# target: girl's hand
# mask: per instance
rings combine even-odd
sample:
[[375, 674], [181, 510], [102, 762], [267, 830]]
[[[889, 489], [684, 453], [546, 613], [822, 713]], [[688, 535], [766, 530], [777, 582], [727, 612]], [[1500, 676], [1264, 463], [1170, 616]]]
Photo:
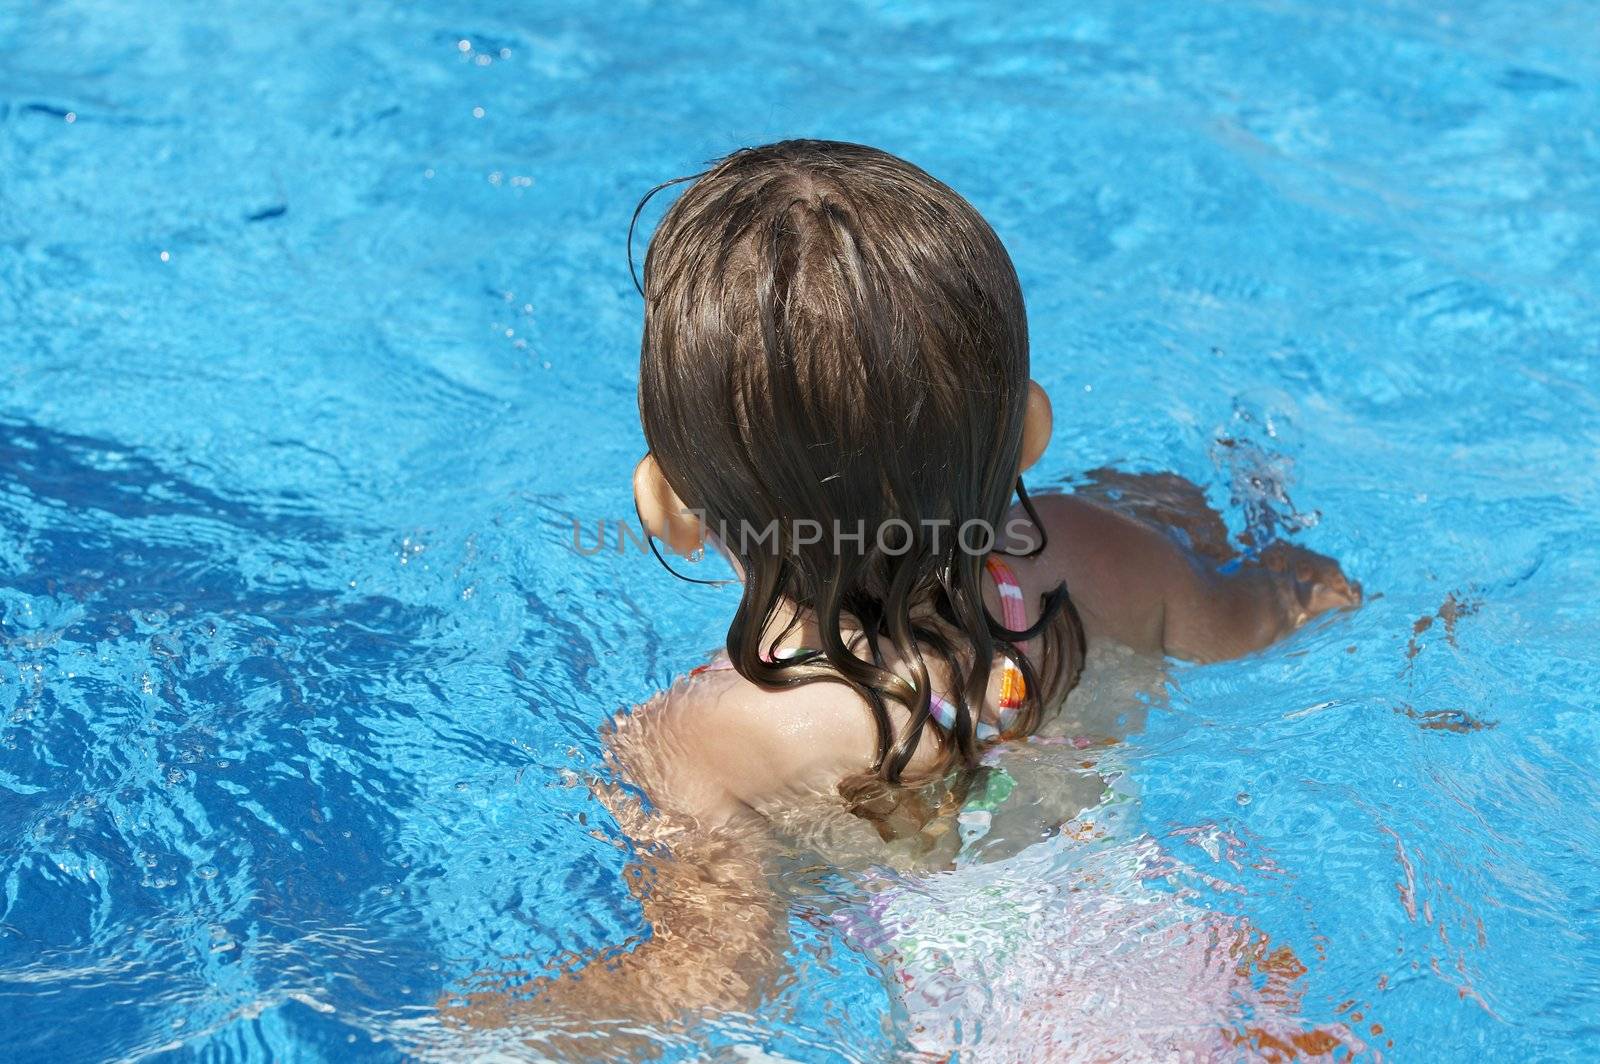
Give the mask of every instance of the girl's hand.
[[1272, 576], [1283, 609], [1288, 631], [1297, 628], [1318, 615], [1333, 610], [1360, 607], [1362, 600], [1361, 584], [1349, 581], [1336, 560], [1291, 544], [1279, 542], [1271, 545], [1259, 555], [1259, 565]]

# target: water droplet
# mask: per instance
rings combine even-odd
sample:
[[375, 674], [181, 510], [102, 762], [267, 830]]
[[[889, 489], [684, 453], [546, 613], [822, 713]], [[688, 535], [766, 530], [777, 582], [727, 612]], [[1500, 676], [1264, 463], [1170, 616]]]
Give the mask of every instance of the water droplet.
[[170, 253], [166, 250], [162, 250], [159, 254], [160, 261], [165, 262], [170, 261]]
[[1252, 796], [1246, 792], [1240, 792], [1235, 796], [1236, 803], [1240, 806], [1248, 806], [1252, 800]]
[[467, 53], [472, 50], [472, 45], [470, 40], [466, 39], [460, 39], [457, 43], [458, 52]]
[[218, 869], [210, 864], [199, 866], [196, 870], [196, 874], [201, 878], [207, 880], [215, 878], [218, 874]]
[[472, 113], [474, 118], [481, 119], [485, 116], [485, 108], [478, 106], [473, 108]]

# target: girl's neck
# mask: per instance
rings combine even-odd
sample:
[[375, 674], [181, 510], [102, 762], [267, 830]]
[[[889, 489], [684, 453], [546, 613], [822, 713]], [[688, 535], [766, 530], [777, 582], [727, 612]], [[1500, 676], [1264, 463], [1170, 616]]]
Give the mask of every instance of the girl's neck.
[[[825, 640], [815, 610], [802, 606], [786, 598], [778, 602], [768, 623], [763, 630], [760, 645], [763, 655], [771, 648], [772, 657], [781, 657], [802, 650], [820, 650]], [[839, 635], [846, 646], [856, 648], [862, 640], [864, 628], [851, 614], [841, 614]], [[931, 627], [944, 632], [949, 628], [931, 605], [914, 611], [911, 620], [918, 627]], [[883, 651], [893, 656], [886, 644]]]

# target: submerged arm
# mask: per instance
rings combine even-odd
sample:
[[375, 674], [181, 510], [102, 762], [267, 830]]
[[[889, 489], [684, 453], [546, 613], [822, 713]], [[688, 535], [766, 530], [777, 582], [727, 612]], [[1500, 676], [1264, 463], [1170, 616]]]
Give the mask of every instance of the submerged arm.
[[675, 691], [620, 719], [609, 738], [616, 769], [649, 798], [650, 809], [619, 786], [596, 789], [638, 856], [623, 874], [649, 925], [648, 937], [629, 950], [610, 949], [571, 970], [489, 992], [464, 995], [466, 1003], [441, 1006], [447, 1017], [478, 1027], [588, 1020], [590, 1024], [623, 1020], [666, 1021], [692, 1010], [746, 1008], [758, 1000], [780, 967], [788, 945], [787, 908], [772, 886], [766, 866], [776, 846], [769, 826], [750, 803], [783, 779], [790, 764], [773, 753], [768, 736], [748, 734], [749, 715], [726, 700], [681, 697]]
[[[1323, 611], [1360, 605], [1360, 586], [1349, 583], [1334, 560], [1289, 544], [1274, 544], [1255, 558], [1218, 566], [1215, 543], [1191, 550], [1149, 519], [1131, 516], [1082, 497], [1059, 495], [1034, 500], [1049, 535], [1049, 545], [1032, 565], [1041, 586], [1065, 578], [1090, 637], [1109, 638], [1138, 649], [1204, 662], [1243, 655], [1272, 643]], [[1189, 529], [1175, 520], [1171, 526]]]
[[[777, 969], [787, 943], [785, 912], [765, 878], [759, 856], [751, 852], [749, 841], [726, 832], [690, 830], [666, 845], [652, 848], [651, 857], [631, 862], [623, 874], [649, 925], [649, 937], [627, 952], [606, 951], [576, 969], [527, 983], [509, 995], [476, 996], [467, 1018], [473, 1023], [499, 1025], [514, 1018], [520, 1007], [538, 1013], [553, 1011], [576, 1017], [665, 1021], [689, 1011], [710, 1007], [725, 1009], [750, 1006]], [[641, 811], [639, 821], [661, 818]]]
[[[563, 1059], [594, 1059], [600, 1054], [639, 1060], [659, 1052], [660, 1044], [650, 1028], [705, 1010], [748, 1010], [763, 997], [787, 947], [786, 914], [745, 841], [716, 831], [702, 833], [643, 810], [633, 803], [633, 813], [621, 816], [636, 844], [657, 833], [679, 836], [668, 845], [653, 845], [651, 857], [630, 862], [623, 874], [649, 925], [649, 937], [626, 951], [610, 949], [563, 973], [447, 997], [438, 1005], [443, 1020], [459, 1029], [506, 1029], [515, 1037], [528, 1037], [544, 1053]], [[461, 1030], [470, 1041], [478, 1036]]]

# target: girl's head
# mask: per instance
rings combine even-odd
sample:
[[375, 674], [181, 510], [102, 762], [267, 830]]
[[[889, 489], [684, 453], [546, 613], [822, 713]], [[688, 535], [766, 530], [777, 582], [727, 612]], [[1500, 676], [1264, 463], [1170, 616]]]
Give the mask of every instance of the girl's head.
[[[659, 224], [645, 260], [640, 409], [649, 452], [634, 481], [646, 529], [684, 553], [711, 535], [743, 573], [743, 597], [728, 634], [728, 655], [745, 678], [769, 686], [829, 680], [846, 683], [866, 699], [879, 725], [878, 775], [896, 783], [919, 742], [929, 710], [929, 661], [934, 660], [959, 709], [954, 730], [935, 729], [950, 759], [975, 760], [974, 728], [996, 651], [1020, 658], [1014, 642], [984, 611], [980, 578], [991, 535], [1000, 537], [1020, 472], [1041, 453], [1050, 431], [1049, 403], [1030, 379], [1025, 309], [1015, 271], [997, 235], [964, 199], [920, 169], [881, 151], [853, 144], [805, 140], [737, 151], [694, 180]], [[774, 662], [777, 617], [793, 616], [793, 607], [814, 617], [821, 630], [820, 655]], [[1046, 625], [1046, 673], [1062, 671], [1063, 624]], [[1029, 682], [1030, 698], [1014, 730], [1029, 731], [1039, 718], [1041, 684]], [[888, 708], [893, 701], [908, 707], [911, 725], [896, 732]]]

